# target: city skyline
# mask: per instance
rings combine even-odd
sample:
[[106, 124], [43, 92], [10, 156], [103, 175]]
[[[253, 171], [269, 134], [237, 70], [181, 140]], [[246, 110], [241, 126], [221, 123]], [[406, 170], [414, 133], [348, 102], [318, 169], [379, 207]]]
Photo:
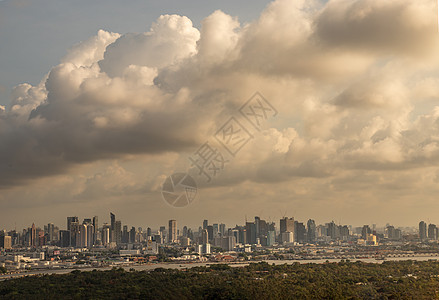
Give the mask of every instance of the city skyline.
[[[145, 229], [149, 228], [154, 231], [160, 231], [161, 228], [165, 228], [168, 233], [171, 227], [171, 222], [175, 221], [177, 231], [181, 230], [185, 227], [193, 229], [204, 228], [210, 224], [223, 225], [227, 228], [232, 228], [236, 226], [244, 225], [249, 222], [255, 222], [256, 218], [265, 222], [276, 224], [276, 231], [290, 231], [294, 222], [299, 222], [308, 226], [307, 221], [313, 221], [313, 226], [332, 223], [338, 226], [348, 226], [352, 228], [359, 228], [367, 225], [382, 230], [389, 226], [394, 226], [395, 228], [414, 229], [418, 230], [419, 221], [408, 226], [389, 222], [382, 224], [370, 223], [352, 224], [332, 219], [320, 221], [310, 216], [302, 218], [286, 215], [276, 218], [267, 218], [263, 216], [259, 216], [247, 217], [247, 214], [244, 219], [236, 222], [227, 223], [219, 219], [212, 220], [204, 218], [197, 219], [192, 223], [186, 223], [177, 219], [162, 220], [162, 222], [152, 225], [148, 223], [140, 224], [132, 224], [118, 216], [116, 220], [116, 215], [114, 211], [107, 213], [111, 217], [106, 218], [88, 215], [80, 216], [65, 216], [64, 221], [59, 224], [53, 221], [46, 221], [41, 224], [34, 222], [29, 223], [21, 228], [0, 227], [0, 230], [11, 231], [19, 231], [28, 228], [32, 228], [33, 224], [39, 228], [43, 225], [51, 224], [56, 226], [60, 230], [67, 230], [72, 222], [79, 224], [88, 223], [101, 225], [96, 228], [101, 228], [105, 225], [114, 230], [117, 221], [126, 226]], [[423, 218], [425, 226], [436, 223]], [[287, 222], [286, 224], [281, 222]]]
[[[323, 1], [294, 0], [222, 2], [191, 0], [188, 4], [135, 0], [131, 6], [111, 0], [101, 8], [94, 3], [44, 0], [39, 5], [32, 1], [0, 0], [0, 151], [0, 228], [28, 226], [28, 219], [40, 225], [46, 222], [61, 223], [63, 214], [101, 216], [110, 210], [115, 212], [120, 220], [129, 220], [135, 227], [174, 219], [189, 225], [200, 216], [230, 224], [252, 215], [276, 219], [285, 214], [299, 218], [311, 215], [318, 222], [332, 220], [346, 224], [396, 224], [412, 226], [422, 219], [435, 223], [439, 218], [439, 43], [436, 2], [431, 0], [383, 2], [379, 0]], [[173, 182], [189, 173], [183, 187]]]

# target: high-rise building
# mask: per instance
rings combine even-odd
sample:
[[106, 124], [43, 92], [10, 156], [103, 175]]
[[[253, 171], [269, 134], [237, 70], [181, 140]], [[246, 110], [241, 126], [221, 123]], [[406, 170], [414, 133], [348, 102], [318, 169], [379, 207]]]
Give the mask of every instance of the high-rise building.
[[254, 222], [246, 222], [246, 239], [248, 244], [257, 244], [256, 226]]
[[369, 225], [364, 225], [362, 229], [361, 236], [362, 234], [362, 239], [367, 240], [367, 239], [370, 233], [371, 234], [372, 234], [372, 230], [370, 229]]
[[260, 238], [260, 217], [256, 216], [255, 217], [255, 221], [254, 221], [256, 234], [256, 238]]
[[209, 236], [208, 231], [207, 229], [203, 229], [202, 231], [201, 238], [201, 244], [207, 244], [209, 241]]
[[98, 241], [98, 227], [99, 225], [98, 220], [98, 216], [94, 216], [93, 219], [94, 236], [94, 240], [93, 243], [95, 246], [97, 239]]
[[168, 233], [169, 233], [168, 240], [169, 243], [176, 243], [177, 241], [177, 221], [175, 220], [169, 220]]
[[116, 241], [115, 234], [115, 226], [116, 220], [115, 213], [114, 215], [111, 211], [110, 213], [110, 242], [114, 242]]
[[80, 243], [79, 247], [83, 248], [87, 247], [88, 233], [88, 229], [87, 231], [88, 225], [87, 223], [83, 223], [80, 227], [79, 233], [80, 235]]
[[337, 225], [336, 225], [334, 221], [327, 223], [327, 228], [328, 234], [326, 235], [330, 236], [331, 239], [334, 240], [338, 237], [339, 237], [339, 229]]
[[219, 233], [222, 235], [220, 236], [225, 236], [226, 229], [226, 225], [222, 223], [219, 225]]
[[344, 240], [347, 240], [350, 234], [350, 231], [348, 226], [346, 225], [339, 225], [339, 233], [340, 237]]
[[105, 246], [109, 245], [110, 241], [110, 226], [108, 224], [104, 224], [102, 230], [102, 236], [101, 241], [102, 239], [102, 244]]
[[428, 227], [428, 238], [432, 240], [437, 240], [437, 234], [438, 230], [436, 225], [434, 224], [429, 224]]
[[207, 229], [208, 225], [208, 220], [204, 220], [203, 223], [203, 229]]
[[219, 231], [219, 224], [213, 224], [213, 238], [218, 237]]
[[48, 240], [49, 241], [51, 242], [55, 240], [54, 235], [54, 229], [55, 227], [53, 223], [49, 223], [47, 226]]
[[94, 228], [93, 224], [89, 223], [91, 224], [87, 224], [87, 238], [86, 247], [89, 248], [93, 247], [95, 238], [94, 235]]
[[0, 248], [2, 248], [6, 250], [8, 250], [12, 248], [12, 240], [11, 236], [6, 235], [3, 233], [1, 234], [0, 235]]
[[71, 222], [70, 225], [70, 232], [71, 246], [76, 247], [80, 247], [80, 224], [77, 222]]
[[132, 244], [136, 242], [136, 232], [135, 227], [132, 227], [130, 231], [129, 232], [129, 237], [128, 242]]
[[280, 220], [280, 230], [281, 242], [288, 242], [284, 240], [283, 241], [282, 236], [287, 237], [290, 239], [292, 238], [288, 235], [283, 235], [283, 233], [288, 232], [290, 232], [292, 237], [293, 242], [294, 240], [294, 218], [289, 218], [285, 217], [281, 219]]
[[316, 241], [316, 225], [314, 220], [310, 219], [309, 219], [307, 223], [307, 236], [308, 242], [313, 243]]
[[[72, 224], [78, 224], [79, 224], [79, 222], [78, 217], [74, 216], [75, 217], [67, 217], [67, 226], [66, 230], [70, 232], [69, 237], [70, 235], [70, 246], [76, 246], [76, 232], [73, 227], [72, 229]], [[76, 225], [75, 225], [75, 229], [76, 229]]]
[[303, 223], [296, 221], [295, 220], [294, 227], [294, 235], [295, 241], [301, 243], [305, 242], [306, 231], [305, 226]]
[[424, 241], [427, 237], [427, 226], [425, 222], [423, 221], [422, 220], [419, 224], [419, 237], [421, 241]]
[[129, 238], [128, 227], [127, 225], [124, 225], [123, 228], [121, 240], [122, 243], [127, 243], [129, 242]]
[[267, 246], [273, 246], [275, 242], [275, 238], [276, 234], [275, 231], [268, 231], [267, 236]]
[[35, 247], [37, 246], [38, 242], [37, 243], [37, 238], [36, 227], [34, 223], [33, 223], [31, 228], [30, 241], [30, 246]]
[[60, 247], [69, 247], [71, 245], [70, 242], [70, 231], [68, 230], [60, 230], [59, 233], [59, 243]]
[[120, 220], [116, 220], [118, 221], [115, 221], [114, 232], [114, 236], [116, 244], [119, 245], [121, 244], [121, 232], [122, 234], [121, 227], [122, 225]]
[[77, 222], [77, 223], [79, 222], [78, 217], [74, 216], [75, 217], [67, 217], [67, 226], [66, 230], [70, 231], [71, 229], [71, 223], [73, 222]]
[[208, 225], [207, 227], [208, 233], [209, 242], [213, 241], [214, 237], [214, 230], [212, 225]]

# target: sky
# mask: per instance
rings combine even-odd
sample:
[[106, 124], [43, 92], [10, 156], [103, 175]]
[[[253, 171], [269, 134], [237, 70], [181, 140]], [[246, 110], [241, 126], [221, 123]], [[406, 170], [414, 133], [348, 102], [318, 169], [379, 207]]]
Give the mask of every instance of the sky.
[[[52, 222], [64, 229], [67, 215], [86, 219], [97, 214], [102, 222], [108, 222], [110, 210], [126, 225], [156, 228], [175, 218], [180, 226], [186, 225], [196, 228], [207, 218], [211, 223], [241, 224], [257, 215], [272, 222], [286, 215], [304, 222], [311, 217], [318, 223], [334, 222], [359, 226], [365, 224], [415, 226], [421, 220], [439, 224], [439, 51], [436, 1], [375, 0], [179, 1], [49, 1], [5, 0], [0, 3], [0, 228], [8, 229], [28, 227], [34, 222], [40, 226]], [[176, 173], [189, 174], [197, 186], [195, 200], [181, 208], [168, 204], [166, 178]], [[185, 195], [182, 186], [176, 186], [173, 195]], [[202, 167], [201, 163], [208, 155], [212, 159]]]

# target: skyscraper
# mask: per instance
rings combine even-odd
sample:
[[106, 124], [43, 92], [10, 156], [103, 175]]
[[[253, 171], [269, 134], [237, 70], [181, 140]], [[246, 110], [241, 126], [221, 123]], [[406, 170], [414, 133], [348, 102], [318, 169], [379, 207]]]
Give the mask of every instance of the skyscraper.
[[73, 230], [72, 225], [73, 224], [78, 224], [79, 222], [78, 217], [74, 216], [72, 217], [67, 217], [67, 229], [65, 229], [71, 233], [69, 234], [70, 240], [70, 246], [76, 246], [76, 231]]
[[121, 244], [121, 238], [122, 230], [121, 232], [122, 227], [121, 222], [122, 221], [119, 220], [115, 221], [114, 232], [114, 240], [118, 246], [119, 245]]
[[169, 232], [168, 241], [170, 243], [176, 243], [177, 241], [177, 221], [175, 220], [169, 220], [168, 234]]
[[33, 247], [36, 247], [37, 245], [37, 236], [35, 224], [33, 222], [31, 229], [30, 241], [30, 245]]
[[436, 225], [432, 224], [429, 224], [428, 227], [428, 238], [432, 240], [437, 240], [437, 229]]
[[94, 236], [93, 244], [95, 245], [97, 240], [98, 240], [98, 216], [94, 216], [93, 219]]
[[[281, 219], [280, 220], [280, 230], [281, 242], [288, 242], [284, 240], [283, 240], [282, 236], [288, 236], [288, 239], [292, 239], [294, 242], [294, 218], [289, 218], [285, 217]], [[291, 236], [289, 235], [284, 235], [282, 234], [287, 232], [291, 232]]]
[[114, 215], [111, 211], [110, 214], [110, 242], [116, 241], [115, 236], [115, 221], [116, 223], [115, 213]]
[[421, 241], [424, 241], [426, 239], [427, 235], [427, 226], [425, 222], [423, 221], [422, 220], [419, 224], [419, 237]]
[[254, 222], [246, 222], [246, 239], [248, 244], [256, 244], [257, 242], [256, 230], [256, 226]]
[[307, 223], [307, 236], [308, 242], [312, 243], [316, 241], [316, 225], [314, 220], [310, 219], [309, 219]]

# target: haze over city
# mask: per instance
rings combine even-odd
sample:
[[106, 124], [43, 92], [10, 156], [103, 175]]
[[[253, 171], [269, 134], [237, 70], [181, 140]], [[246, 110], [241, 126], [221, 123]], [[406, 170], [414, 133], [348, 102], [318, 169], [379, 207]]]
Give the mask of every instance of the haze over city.
[[[0, 229], [26, 228], [33, 224], [65, 224], [66, 216], [87, 217], [115, 212], [122, 221], [134, 226], [160, 227], [164, 220], [176, 219], [181, 224], [196, 227], [203, 218], [232, 226], [254, 216], [274, 221], [286, 216], [305, 221], [310, 217], [321, 223], [351, 224], [355, 226], [366, 224], [416, 226], [422, 220], [437, 224], [439, 181], [439, 48], [436, 0], [411, 1], [349, 0], [322, 1], [287, 0], [269, 1], [188, 1], [189, 5], [174, 6], [167, 2], [135, 1], [131, 7], [111, 1], [101, 4], [43, 0], [44, 6], [32, 0], [4, 0], [0, 5]], [[162, 198], [162, 186], [167, 177], [177, 172], [190, 172], [198, 187], [195, 199], [187, 206], [175, 208]], [[192, 159], [207, 142], [222, 152], [227, 162], [209, 179], [199, 173]], [[249, 137], [236, 152], [225, 150], [217, 134], [233, 116]], [[256, 94], [271, 111], [256, 128], [239, 110]]]

